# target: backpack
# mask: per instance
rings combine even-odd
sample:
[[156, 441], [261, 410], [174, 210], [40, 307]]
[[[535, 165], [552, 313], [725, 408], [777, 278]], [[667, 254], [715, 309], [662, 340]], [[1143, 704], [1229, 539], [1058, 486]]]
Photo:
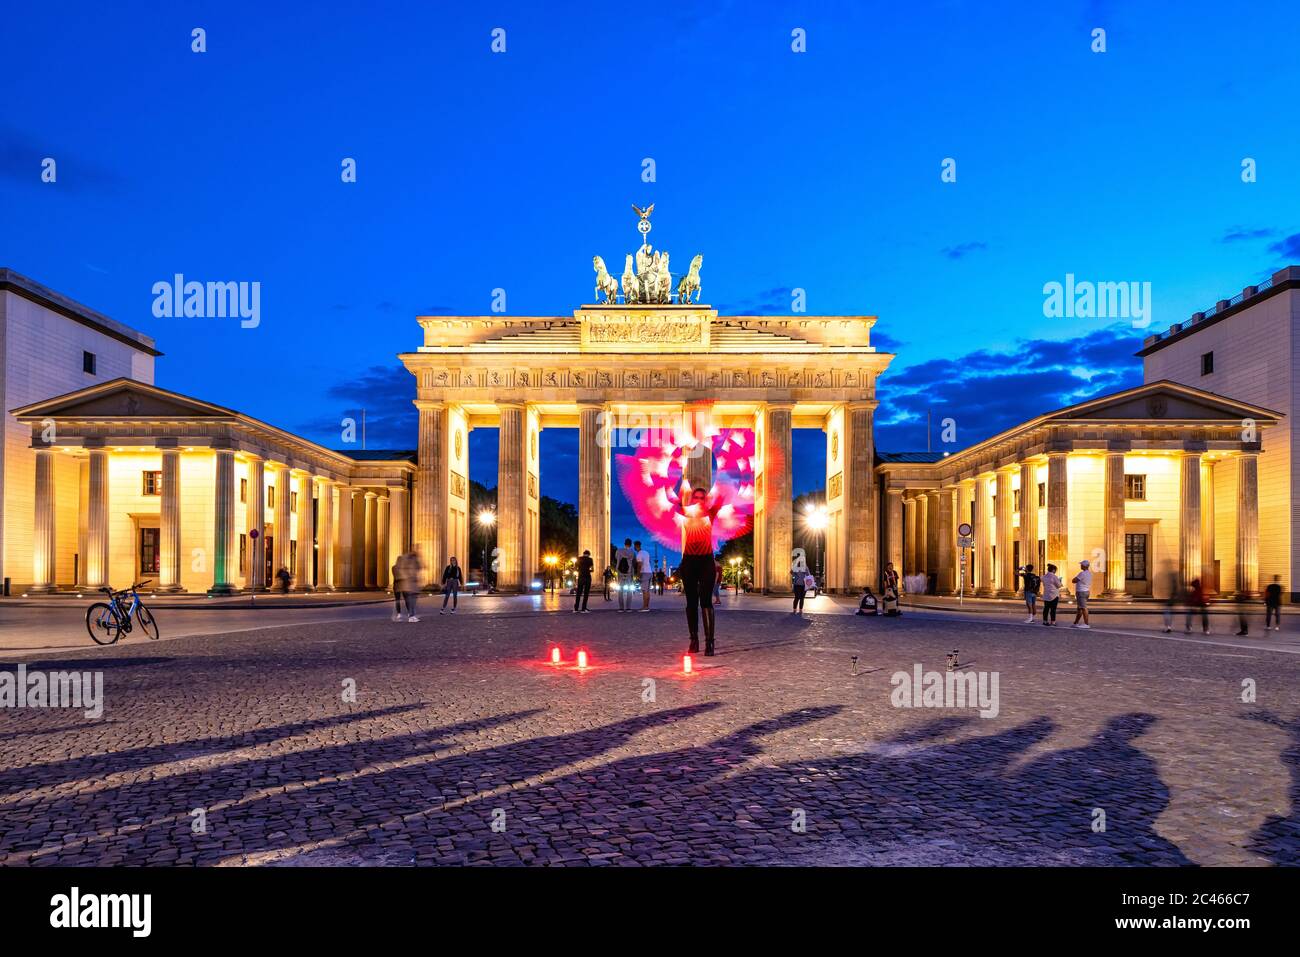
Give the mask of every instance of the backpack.
[[1037, 594], [1039, 590], [1041, 581], [1040, 577], [1033, 573], [1027, 573], [1024, 577], [1024, 582], [1025, 588], [1029, 593]]
[[629, 562], [626, 556], [619, 557], [618, 569], [620, 573], [628, 573], [630, 570]]

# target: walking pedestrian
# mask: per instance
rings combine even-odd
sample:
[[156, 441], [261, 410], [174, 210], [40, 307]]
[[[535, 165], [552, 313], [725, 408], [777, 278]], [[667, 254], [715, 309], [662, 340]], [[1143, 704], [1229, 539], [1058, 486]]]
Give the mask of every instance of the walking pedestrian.
[[637, 571], [642, 593], [642, 605], [641, 612], [648, 612], [650, 608], [650, 603], [652, 572], [651, 558], [649, 552], [642, 547], [642, 542], [638, 541], [633, 544], [636, 554]]
[[1266, 612], [1265, 631], [1269, 630], [1269, 625], [1272, 621], [1273, 631], [1280, 631], [1280, 610], [1282, 595], [1282, 589], [1279, 576], [1273, 575], [1273, 581], [1265, 588], [1265, 602]]
[[1055, 626], [1057, 622], [1057, 609], [1059, 601], [1061, 588], [1063, 583], [1057, 572], [1057, 566], [1049, 563], [1046, 567], [1046, 571], [1041, 579], [1043, 590], [1043, 626]]
[[794, 595], [792, 606], [792, 614], [800, 614], [803, 610], [807, 589], [806, 579], [807, 573], [800, 562], [796, 562], [791, 569], [791, 578]]
[[615, 566], [617, 573], [617, 580], [616, 587], [618, 594], [619, 612], [631, 611], [631, 589], [635, 574], [635, 552], [632, 540], [626, 537], [623, 547], [617, 550], [615, 557]]
[[1077, 575], [1072, 579], [1072, 583], [1075, 587], [1076, 611], [1076, 616], [1072, 627], [1086, 629], [1090, 628], [1089, 620], [1088, 603], [1092, 580], [1092, 574], [1089, 560], [1084, 560], [1079, 563], [1080, 569]]
[[1178, 574], [1170, 566], [1161, 576], [1163, 588], [1166, 592], [1162, 610], [1163, 618], [1163, 633], [1171, 633], [1179, 592]]
[[715, 562], [715, 575], [713, 585], [713, 601], [715, 607], [721, 607], [721, 589], [723, 578], [723, 565], [719, 562]]
[[403, 621], [404, 599], [406, 589], [404, 559], [406, 555], [398, 555], [391, 568], [391, 574], [392, 592], [395, 606], [391, 621], [396, 622]]
[[419, 593], [423, 583], [423, 564], [417, 552], [411, 552], [400, 556], [397, 563], [398, 573], [402, 590], [402, 597], [406, 610], [407, 623], [418, 623], [420, 620], [416, 614]]
[[1023, 586], [1023, 595], [1028, 613], [1026, 623], [1034, 623], [1036, 619], [1036, 607], [1037, 597], [1041, 581], [1039, 576], [1034, 573], [1034, 566], [1030, 563], [1019, 570]]
[[450, 556], [448, 565], [444, 569], [441, 580], [443, 595], [443, 604], [439, 614], [446, 614], [449, 598], [451, 602], [451, 614], [455, 613], [458, 601], [458, 593], [463, 583], [462, 571], [455, 556]]
[[679, 571], [686, 600], [686, 614], [690, 641], [688, 652], [699, 652], [699, 624], [702, 620], [705, 637], [705, 656], [713, 656], [715, 652], [715, 623], [712, 591], [716, 576], [713, 540], [713, 521], [722, 503], [709, 503], [706, 490], [699, 488], [691, 491], [689, 504], [680, 505], [676, 511], [683, 516], [683, 553]]
[[594, 563], [589, 550], [584, 550], [577, 562], [577, 580], [573, 611], [575, 613], [589, 613], [588, 604], [594, 569]]
[[1199, 613], [1203, 634], [1209, 634], [1210, 630], [1208, 622], [1208, 604], [1200, 579], [1194, 579], [1189, 586], [1186, 598], [1185, 634], [1190, 634], [1192, 630], [1193, 617]]
[[287, 568], [282, 566], [276, 574], [276, 578], [280, 583], [280, 592], [287, 595], [290, 589], [291, 576]]

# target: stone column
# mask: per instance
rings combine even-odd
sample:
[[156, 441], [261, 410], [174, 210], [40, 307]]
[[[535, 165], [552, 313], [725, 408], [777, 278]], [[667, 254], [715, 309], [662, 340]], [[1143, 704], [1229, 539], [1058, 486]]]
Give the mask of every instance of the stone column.
[[711, 410], [709, 406], [691, 405], [686, 408], [687, 423], [693, 434], [701, 440], [687, 461], [684, 471], [684, 477], [693, 489], [698, 488], [711, 489], [713, 481], [712, 476], [713, 462], [711, 440], [704, 435], [711, 423]]
[[1070, 570], [1068, 504], [1068, 455], [1064, 452], [1048, 452], [1048, 476], [1046, 486], [1046, 516], [1047, 520], [1046, 551], [1046, 562], [1056, 565], [1061, 578], [1067, 583], [1073, 576]]
[[1002, 467], [996, 472], [997, 490], [997, 544], [998, 586], [997, 593], [999, 597], [1015, 597], [1017, 580], [1014, 543], [1016, 538], [1014, 524], [1014, 501], [1013, 478], [1017, 470], [1016, 466]]
[[847, 563], [845, 584], [849, 593], [860, 594], [863, 586], [876, 584], [879, 577], [877, 567], [878, 559], [873, 431], [874, 403], [851, 403], [844, 409], [844, 538], [847, 542]]
[[376, 571], [376, 586], [382, 588], [387, 588], [389, 583], [391, 564], [389, 557], [389, 546], [390, 500], [387, 494], [380, 494], [377, 500], [376, 539], [377, 566]]
[[928, 574], [931, 560], [929, 519], [930, 515], [930, 495], [921, 492], [916, 498], [917, 519], [916, 524], [917, 556], [915, 574], [925, 578], [926, 584], [923, 591], [928, 590]]
[[1202, 565], [1201, 580], [1208, 594], [1217, 594], [1220, 590], [1216, 572], [1215, 513], [1215, 493], [1214, 489], [1215, 463], [1204, 459], [1202, 464], [1201, 515], [1201, 555]]
[[55, 590], [56, 562], [54, 452], [47, 448], [36, 449], [33, 554], [33, 581], [29, 593], [47, 593]]
[[[958, 507], [953, 526], [958, 527], [963, 523], [969, 523], [974, 534], [977, 516], [972, 515], [978, 483], [972, 479], [964, 479], [958, 485], [957, 497]], [[973, 572], [973, 566], [977, 552], [975, 547], [964, 549], [959, 548], [957, 556], [956, 586], [961, 594], [974, 594], [976, 587]], [[961, 564], [963, 555], [966, 560], [966, 565]]]
[[88, 526], [89, 500], [89, 461], [83, 457], [78, 464], [78, 526], [76, 587], [83, 590], [87, 584]]
[[[248, 490], [246, 497], [246, 521], [249, 531], [249, 573], [246, 579], [248, 588], [254, 591], [267, 591], [266, 570], [265, 531], [265, 461], [259, 457], [252, 457], [249, 462]], [[254, 530], [258, 533], [256, 539], [251, 535]]]
[[160, 544], [158, 591], [172, 593], [183, 591], [181, 586], [180, 489], [180, 452], [175, 449], [164, 449], [161, 453]]
[[417, 400], [419, 411], [418, 460], [414, 495], [414, 546], [430, 575], [435, 570], [440, 573], [447, 557], [443, 550], [448, 520], [448, 444], [447, 440], [448, 412], [446, 404]]
[[[1125, 510], [1124, 452], [1108, 451], [1105, 455], [1104, 490], [1104, 540], [1105, 558], [1104, 579], [1105, 591], [1103, 597], [1111, 599], [1126, 599], [1124, 556]], [[1196, 554], [1195, 573], [1199, 575], [1199, 461], [1196, 467], [1195, 485], [1197, 496], [1195, 527]], [[1093, 568], [1094, 578], [1099, 570]], [[1179, 535], [1185, 540], [1187, 535]]]
[[323, 478], [318, 482], [317, 513], [319, 527], [318, 531], [317, 562], [317, 589], [323, 591], [334, 591], [334, 547], [335, 499], [334, 482]]
[[910, 496], [903, 500], [906, 514], [905, 521], [905, 544], [903, 564], [899, 567], [900, 575], [907, 576], [915, 573], [917, 566], [917, 557], [918, 503], [915, 496]]
[[1180, 456], [1179, 511], [1179, 575], [1181, 588], [1185, 591], [1193, 580], [1200, 578], [1203, 569], [1201, 548], [1202, 538], [1201, 503], [1201, 457], [1199, 453], [1185, 453]]
[[987, 480], [980, 477], [975, 484], [975, 503], [977, 514], [977, 520], [975, 524], [975, 549], [978, 555], [979, 578], [975, 594], [989, 598], [996, 594], [996, 573], [993, 560], [994, 534], [994, 525], [993, 504]]
[[297, 476], [297, 562], [295, 592], [309, 592], [314, 590], [313, 579], [314, 560], [313, 479], [311, 473], [303, 472]]
[[1241, 453], [1237, 458], [1237, 598], [1252, 599], [1259, 596], [1258, 547], [1258, 454], [1252, 451]]
[[[901, 488], [891, 487], [886, 490], [886, 546], [887, 550], [886, 561], [893, 564], [900, 575], [903, 570], [904, 501]], [[876, 583], [872, 583], [874, 589]]]
[[764, 441], [765, 470], [765, 507], [767, 518], [767, 591], [774, 593], [786, 594], [792, 591], [790, 569], [792, 557], [792, 478], [791, 467], [792, 445], [792, 405], [768, 405], [765, 418], [766, 434]]
[[364, 495], [363, 540], [363, 558], [360, 563], [363, 570], [362, 587], [369, 589], [377, 587], [377, 493], [368, 490]]
[[[407, 538], [408, 495], [406, 487], [390, 487], [389, 496], [387, 534], [386, 567], [391, 568], [400, 556], [408, 551]], [[457, 555], [465, 570], [469, 565], [467, 555]]]
[[937, 572], [936, 594], [955, 594], [954, 553], [954, 532], [953, 515], [955, 490], [951, 487], [939, 488], [936, 494], [936, 509], [935, 513]]
[[214, 450], [214, 532], [212, 561], [213, 581], [210, 595], [231, 595], [237, 591], [233, 583], [234, 573], [237, 569], [237, 559], [234, 546], [235, 538], [235, 505], [234, 450], [218, 448]]
[[606, 476], [610, 451], [602, 433], [604, 408], [602, 403], [579, 403], [579, 487], [578, 494], [579, 530], [578, 551], [589, 550], [595, 564], [594, 583], [609, 562], [606, 531], [607, 517], [610, 505], [607, 495]]
[[355, 489], [346, 485], [340, 485], [338, 489], [338, 508], [336, 561], [337, 565], [336, 586], [345, 590], [354, 588], [356, 584], [355, 568], [353, 515], [355, 506]]
[[502, 591], [528, 591], [530, 584], [524, 578], [526, 563], [524, 553], [527, 541], [526, 528], [527, 515], [526, 500], [527, 489], [526, 485], [527, 427], [525, 409], [522, 403], [499, 404], [499, 462], [497, 516], [497, 547], [499, 551], [498, 589]]
[[89, 454], [88, 487], [88, 504], [86, 568], [86, 586], [94, 590], [109, 585], [109, 525], [108, 452], [103, 449], [90, 449]]
[[272, 574], [277, 575], [282, 568], [290, 570], [290, 543], [292, 539], [290, 511], [291, 498], [290, 481], [290, 470], [288, 465], [277, 465], [275, 469], [275, 536]]
[[1038, 532], [1038, 498], [1037, 465], [1033, 463], [1021, 463], [1020, 470], [1021, 502], [1020, 515], [1020, 542], [1021, 564], [1035, 564], [1035, 573], [1041, 576], [1046, 569], [1038, 566], [1037, 543], [1039, 539]]

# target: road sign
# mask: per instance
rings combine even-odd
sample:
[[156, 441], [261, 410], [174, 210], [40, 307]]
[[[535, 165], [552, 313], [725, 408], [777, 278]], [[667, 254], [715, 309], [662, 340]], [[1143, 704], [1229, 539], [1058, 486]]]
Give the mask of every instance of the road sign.
[[972, 526], [968, 523], [963, 522], [958, 526], [957, 531], [958, 535], [963, 538], [969, 538], [972, 534]]
[[973, 547], [973, 537], [968, 534], [963, 534], [958, 536], [958, 546], [964, 549]]

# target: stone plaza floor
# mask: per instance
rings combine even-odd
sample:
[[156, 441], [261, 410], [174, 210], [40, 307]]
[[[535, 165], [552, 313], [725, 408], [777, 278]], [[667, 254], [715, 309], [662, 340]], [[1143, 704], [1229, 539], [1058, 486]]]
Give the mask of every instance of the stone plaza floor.
[[[104, 864], [547, 864], [580, 865], [727, 864], [1263, 865], [1300, 863], [1300, 656], [1259, 642], [1210, 644], [923, 612], [867, 621], [844, 613], [791, 616], [776, 603], [731, 604], [718, 613], [719, 655], [682, 674], [685, 633], [680, 600], [673, 595], [648, 614], [619, 614], [601, 600], [586, 617], [520, 603], [472, 606], [453, 618], [428, 607], [421, 623], [392, 623], [385, 605], [357, 606], [350, 617], [220, 633], [215, 611], [210, 634], [8, 658], [3, 671], [102, 671], [105, 704], [97, 721], [70, 709], [0, 708], [0, 863], [7, 865]], [[891, 676], [920, 667], [942, 673], [954, 646], [968, 672], [998, 676], [997, 715], [982, 718], [975, 708], [895, 708]], [[579, 646], [591, 655], [585, 672], [572, 664]], [[552, 644], [562, 647], [563, 665], [546, 663]]]

